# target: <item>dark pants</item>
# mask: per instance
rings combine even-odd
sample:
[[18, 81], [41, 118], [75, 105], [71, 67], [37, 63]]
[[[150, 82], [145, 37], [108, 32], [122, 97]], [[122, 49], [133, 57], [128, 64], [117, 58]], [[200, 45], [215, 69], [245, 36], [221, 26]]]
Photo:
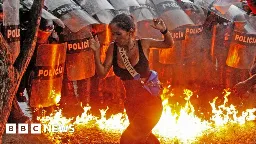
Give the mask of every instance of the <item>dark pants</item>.
[[152, 130], [158, 122], [161, 116], [162, 112], [162, 102], [160, 98], [160, 97], [150, 95], [150, 93], [141, 86], [140, 82], [134, 80], [130, 80], [128, 81], [124, 81], [124, 85], [126, 90], [126, 97], [124, 105], [129, 119], [130, 124], [127, 128], [123, 133], [120, 140], [120, 144], [136, 144], [141, 143], [154, 144], [158, 144], [160, 143], [156, 137], [151, 133]]

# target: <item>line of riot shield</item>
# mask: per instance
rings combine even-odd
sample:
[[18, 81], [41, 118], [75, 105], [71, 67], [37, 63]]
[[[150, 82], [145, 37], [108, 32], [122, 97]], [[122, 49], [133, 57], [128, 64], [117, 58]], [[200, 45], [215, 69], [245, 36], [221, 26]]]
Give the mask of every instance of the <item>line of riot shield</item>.
[[142, 21], [145, 20], [151, 20], [156, 17], [157, 17], [156, 9], [153, 3], [151, 2], [153, 1], [147, 0], [137, 0], [140, 6], [138, 7], [139, 6], [134, 6], [130, 7], [130, 11], [131, 13], [134, 17], [136, 22]]
[[254, 34], [248, 34], [236, 31], [235, 32], [234, 30], [232, 39], [231, 41], [227, 58], [226, 63], [228, 66], [240, 69], [250, 69], [250, 68], [254, 62], [255, 55], [256, 49], [255, 50], [256, 42], [256, 35]]
[[81, 7], [71, 0], [45, 0], [45, 6], [49, 12], [51, 12], [53, 15], [62, 20], [65, 25], [73, 32], [77, 32], [87, 25], [98, 23], [99, 22], [92, 17], [85, 11], [81, 9]]
[[186, 25], [194, 25], [193, 21], [189, 18], [186, 14], [176, 2], [175, 0], [152, 0], [157, 10], [158, 15], [163, 19], [166, 25], [169, 30], [172, 30], [178, 27]]
[[10, 53], [11, 53], [13, 58], [11, 59], [13, 60], [12, 62], [14, 63], [20, 52], [20, 39], [19, 14], [19, 6], [20, 8], [19, 0], [7, 0], [3, 1], [3, 28], [2, 32], [10, 47]]
[[90, 33], [90, 29], [89, 27], [85, 27], [79, 31], [75, 33], [70, 31], [69, 29], [65, 28], [63, 32], [64, 36], [64, 42], [67, 46], [66, 67], [68, 80], [73, 81], [89, 78], [95, 75], [95, 71], [94, 56], [93, 52], [89, 47], [89, 39], [91, 35]]
[[64, 44], [42, 44], [38, 46], [37, 54], [35, 67], [33, 71], [32, 71], [30, 75], [31, 81], [31, 89], [29, 94], [30, 98], [29, 103], [31, 107], [39, 108], [42, 107], [47, 107], [55, 105], [60, 101], [61, 92], [62, 84], [64, 69], [64, 65], [66, 57], [66, 45]]
[[96, 0], [92, 1], [84, 0], [75, 0], [83, 9], [100, 22], [103, 23], [108, 24], [113, 19], [114, 15], [112, 10], [114, 10], [114, 7], [106, 0]]

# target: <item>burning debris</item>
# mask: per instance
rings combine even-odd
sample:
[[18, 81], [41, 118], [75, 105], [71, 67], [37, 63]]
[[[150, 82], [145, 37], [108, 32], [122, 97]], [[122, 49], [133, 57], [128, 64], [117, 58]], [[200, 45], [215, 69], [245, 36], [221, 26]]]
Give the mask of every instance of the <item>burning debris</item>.
[[[178, 103], [173, 104], [168, 100], [175, 96], [170, 88], [165, 88], [162, 95], [162, 102], [164, 109], [161, 119], [153, 130], [153, 133], [157, 135], [162, 144], [173, 143], [238, 143], [254, 143], [256, 130], [254, 121], [256, 117], [255, 114], [256, 108], [246, 110], [240, 113], [237, 107], [228, 103], [228, 96], [232, 93], [227, 90], [224, 91], [224, 98], [222, 104], [217, 104], [218, 97], [215, 98], [209, 103], [212, 109], [210, 119], [206, 119], [196, 115], [196, 110], [192, 104], [191, 99], [194, 95], [192, 91], [185, 89], [184, 92], [185, 105], [182, 105]], [[106, 114], [109, 109], [100, 110], [101, 116], [99, 117], [93, 115], [90, 111], [91, 107], [89, 106], [84, 107], [84, 112], [75, 118], [67, 118], [62, 115], [62, 111], [59, 111], [49, 116], [42, 117], [38, 117], [38, 119], [41, 123], [50, 125], [59, 124], [68, 126], [70, 125], [74, 125], [74, 133], [66, 132], [61, 133], [59, 132], [49, 132], [43, 133], [54, 143], [119, 143], [119, 139], [123, 131], [128, 126], [129, 122], [125, 110], [121, 113], [115, 114], [107, 118]]]

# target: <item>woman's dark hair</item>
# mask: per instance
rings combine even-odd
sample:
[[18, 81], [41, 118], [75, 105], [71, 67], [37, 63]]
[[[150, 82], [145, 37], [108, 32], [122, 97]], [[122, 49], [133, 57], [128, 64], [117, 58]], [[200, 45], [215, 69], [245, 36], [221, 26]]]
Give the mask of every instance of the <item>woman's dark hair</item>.
[[114, 17], [110, 23], [111, 24], [115, 24], [120, 28], [128, 32], [129, 31], [132, 29], [135, 29], [135, 24], [132, 16], [122, 13], [123, 14], [120, 14]]

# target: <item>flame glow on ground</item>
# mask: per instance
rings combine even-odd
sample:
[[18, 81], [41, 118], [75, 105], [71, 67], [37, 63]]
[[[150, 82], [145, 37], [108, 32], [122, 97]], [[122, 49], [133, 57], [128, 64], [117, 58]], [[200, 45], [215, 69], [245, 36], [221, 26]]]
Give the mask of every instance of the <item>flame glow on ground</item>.
[[[234, 128], [245, 134], [248, 131], [256, 128], [253, 122], [248, 122], [256, 119], [254, 113], [256, 108], [251, 109], [241, 112], [241, 115], [238, 115], [238, 111], [234, 105], [227, 105], [229, 94], [231, 93], [225, 90], [224, 103], [218, 106], [215, 104], [217, 97], [208, 103], [212, 106], [212, 114], [210, 120], [205, 120], [196, 116], [194, 108], [190, 101], [190, 99], [193, 94], [190, 90], [184, 90], [186, 103], [183, 107], [182, 105], [179, 111], [175, 111], [173, 107], [168, 103], [168, 99], [173, 96], [169, 89], [165, 88], [162, 95], [162, 101], [164, 108], [160, 121], [153, 130], [153, 133], [156, 134], [162, 143], [196, 143], [207, 142], [207, 139], [212, 139], [208, 142], [212, 141], [213, 137], [218, 137], [218, 135], [224, 135], [221, 137], [225, 137], [226, 141], [233, 139], [238, 134], [232, 134]], [[128, 126], [129, 122], [125, 112], [113, 115], [109, 118], [106, 118], [106, 114], [107, 110], [100, 110], [101, 114], [101, 117], [93, 116], [90, 112], [90, 106], [84, 108], [84, 112], [82, 115], [72, 119], [68, 119], [62, 116], [61, 111], [59, 111], [53, 115], [39, 118], [41, 123], [52, 124], [75, 125], [75, 133], [46, 133], [47, 137], [51, 139], [55, 143], [93, 143], [98, 141], [112, 143], [118, 143], [118, 140], [123, 130]]]

